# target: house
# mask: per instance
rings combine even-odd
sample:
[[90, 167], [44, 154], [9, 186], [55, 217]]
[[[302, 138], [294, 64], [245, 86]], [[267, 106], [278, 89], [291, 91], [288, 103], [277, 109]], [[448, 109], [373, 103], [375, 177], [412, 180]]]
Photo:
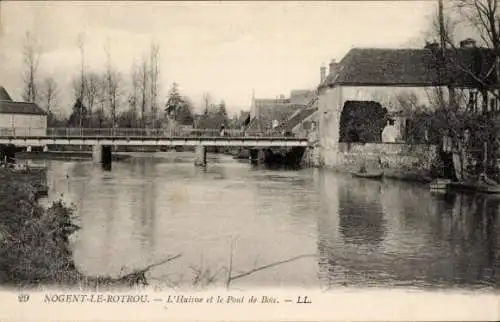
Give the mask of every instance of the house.
[[[358, 107], [378, 105], [396, 119], [396, 125], [400, 132], [404, 132], [405, 114], [412, 111], [405, 111], [401, 97], [411, 97], [414, 102], [410, 106], [424, 106], [434, 109], [438, 104], [436, 94], [439, 88], [444, 95], [444, 100], [448, 101], [450, 97], [446, 86], [451, 84], [464, 95], [475, 99], [475, 103], [488, 108], [489, 97], [484, 89], [495, 85], [496, 75], [493, 67], [495, 55], [489, 49], [479, 48], [469, 41], [462, 44], [461, 48], [453, 49], [449, 48], [443, 49], [432, 43], [421, 49], [392, 49], [358, 48], [351, 49], [338, 64], [335, 60], [330, 63], [328, 76], [322, 69], [322, 81], [318, 88], [319, 135], [321, 162], [330, 167], [336, 165], [341, 129], [341, 120], [345, 106]], [[440, 60], [441, 53], [445, 53], [446, 61]], [[378, 120], [366, 118], [365, 122], [370, 123]], [[484, 98], [478, 97], [478, 91], [484, 94]], [[483, 80], [479, 84], [478, 79]]]
[[296, 110], [290, 117], [280, 124], [279, 128], [282, 132], [295, 134], [293, 135], [297, 136], [307, 136], [310, 130], [314, 130], [314, 121], [313, 114], [317, 114], [318, 108], [318, 96], [314, 95], [306, 105]]
[[33, 136], [45, 136], [47, 133], [47, 113], [36, 104], [35, 103], [21, 102], [13, 101], [5, 88], [0, 86], [0, 131], [1, 135]]
[[267, 98], [252, 98], [252, 105], [250, 111], [250, 122], [247, 128], [248, 131], [260, 131], [264, 132], [273, 130], [273, 123], [281, 124], [285, 121], [298, 110], [307, 106], [312, 97], [315, 95], [315, 91], [307, 90], [291, 90], [290, 97], [286, 98], [283, 94], [278, 98], [273, 99]]

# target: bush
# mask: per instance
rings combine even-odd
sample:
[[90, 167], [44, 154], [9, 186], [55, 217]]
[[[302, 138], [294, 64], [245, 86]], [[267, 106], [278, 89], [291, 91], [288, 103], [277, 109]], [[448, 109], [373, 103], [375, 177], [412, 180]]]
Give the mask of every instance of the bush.
[[49, 284], [66, 284], [77, 275], [70, 247], [69, 236], [79, 228], [72, 223], [73, 209], [66, 206], [60, 201], [54, 202], [47, 210], [40, 206], [35, 199], [35, 191], [32, 185], [26, 183], [20, 179], [20, 175], [11, 173], [3, 168], [0, 172], [0, 210], [0, 259], [0, 284], [20, 287], [25, 286], [33, 286], [40, 283]]

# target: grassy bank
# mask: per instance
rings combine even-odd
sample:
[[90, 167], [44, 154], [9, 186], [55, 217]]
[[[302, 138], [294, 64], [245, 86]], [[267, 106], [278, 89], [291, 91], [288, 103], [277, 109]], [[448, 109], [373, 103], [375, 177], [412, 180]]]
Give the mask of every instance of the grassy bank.
[[[36, 178], [22, 174], [15, 173], [5, 168], [0, 168], [0, 223], [0, 284], [13, 287], [30, 287], [42, 284], [68, 285], [75, 281], [78, 275], [72, 257], [69, 240], [69, 236], [79, 228], [72, 223], [73, 209], [66, 206], [60, 201], [54, 203], [46, 209], [39, 205], [36, 198], [37, 190], [33, 182]], [[36, 176], [42, 176], [47, 174], [40, 172]]]
[[125, 270], [123, 275], [117, 278], [103, 276], [89, 277], [82, 274], [76, 268], [71, 247], [70, 236], [81, 228], [74, 224], [74, 208], [66, 205], [61, 201], [56, 201], [46, 208], [42, 207], [37, 201], [37, 186], [41, 182], [46, 181], [46, 171], [38, 171], [30, 173], [17, 173], [5, 168], [0, 168], [0, 225], [0, 285], [13, 289], [33, 289], [50, 287], [86, 290], [108, 290], [127, 289], [141, 285], [147, 285], [145, 274], [151, 268], [178, 258], [180, 254], [138, 270], [129, 271]]

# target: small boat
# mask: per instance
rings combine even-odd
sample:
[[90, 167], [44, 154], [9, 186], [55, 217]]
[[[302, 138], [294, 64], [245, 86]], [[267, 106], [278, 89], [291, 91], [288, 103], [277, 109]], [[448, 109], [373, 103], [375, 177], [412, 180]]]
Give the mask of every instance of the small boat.
[[369, 179], [378, 180], [382, 179], [383, 175], [383, 172], [355, 172], [353, 173], [350, 174], [354, 177], [363, 178]]
[[451, 180], [447, 179], [436, 179], [430, 183], [430, 189], [433, 190], [447, 190], [451, 182]]

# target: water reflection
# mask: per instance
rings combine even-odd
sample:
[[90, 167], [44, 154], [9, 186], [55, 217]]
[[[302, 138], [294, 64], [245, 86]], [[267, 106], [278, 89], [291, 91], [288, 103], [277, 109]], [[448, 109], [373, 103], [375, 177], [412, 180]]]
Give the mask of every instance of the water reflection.
[[375, 285], [396, 286], [498, 286], [498, 274], [496, 268], [500, 263], [498, 256], [498, 239], [494, 233], [498, 227], [499, 197], [456, 194], [434, 197], [424, 188], [398, 182], [374, 182], [362, 181], [325, 173], [319, 184], [323, 198], [325, 212], [319, 218], [319, 235], [318, 250], [320, 257], [320, 278], [330, 286], [340, 285], [359, 286]]
[[104, 171], [90, 162], [49, 162], [49, 181], [53, 197], [63, 193], [68, 200], [75, 203], [82, 227], [75, 246], [75, 259], [79, 268], [89, 275], [118, 275], [122, 267], [135, 268], [181, 252], [183, 258], [154, 270], [154, 276], [168, 276], [189, 283], [192, 265], [209, 269], [213, 273], [227, 265], [230, 241], [235, 243], [233, 269], [243, 271], [298, 255], [316, 253], [318, 258], [302, 260], [257, 273], [239, 281], [235, 287], [261, 287], [370, 286], [498, 286], [499, 240], [495, 233], [499, 227], [498, 210], [500, 206], [500, 197], [451, 194], [432, 196], [427, 187], [401, 182], [363, 180], [322, 170], [272, 171], [222, 158], [212, 161], [206, 169], [195, 168], [190, 160], [182, 162], [175, 157], [135, 157], [126, 162], [116, 162], [111, 172]]
[[381, 197], [381, 182], [361, 180], [351, 180], [349, 181], [343, 181], [339, 191], [339, 228], [345, 244], [352, 244], [360, 246], [368, 246], [375, 247], [379, 246], [384, 239], [386, 233], [383, 212], [379, 201]]

